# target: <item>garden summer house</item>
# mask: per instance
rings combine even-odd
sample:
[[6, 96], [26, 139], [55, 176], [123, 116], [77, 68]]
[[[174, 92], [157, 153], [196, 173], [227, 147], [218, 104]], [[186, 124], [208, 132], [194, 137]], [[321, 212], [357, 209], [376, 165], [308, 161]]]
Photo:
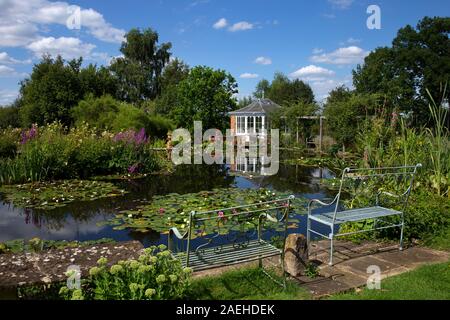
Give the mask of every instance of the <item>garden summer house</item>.
[[236, 138], [237, 142], [242, 143], [249, 143], [251, 135], [255, 135], [258, 137], [263, 135], [267, 135], [268, 131], [266, 130], [270, 129], [270, 114], [280, 108], [280, 106], [269, 99], [257, 99], [245, 107], [229, 113], [230, 117], [230, 126], [233, 134]]

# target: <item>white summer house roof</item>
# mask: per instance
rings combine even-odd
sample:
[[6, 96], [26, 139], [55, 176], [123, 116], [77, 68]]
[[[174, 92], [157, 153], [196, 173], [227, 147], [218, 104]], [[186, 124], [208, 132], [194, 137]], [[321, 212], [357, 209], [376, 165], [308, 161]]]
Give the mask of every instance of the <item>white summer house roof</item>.
[[231, 115], [238, 115], [242, 116], [249, 115], [266, 115], [279, 109], [282, 106], [280, 106], [269, 99], [257, 99], [251, 103], [247, 106], [238, 110], [233, 111], [228, 114]]

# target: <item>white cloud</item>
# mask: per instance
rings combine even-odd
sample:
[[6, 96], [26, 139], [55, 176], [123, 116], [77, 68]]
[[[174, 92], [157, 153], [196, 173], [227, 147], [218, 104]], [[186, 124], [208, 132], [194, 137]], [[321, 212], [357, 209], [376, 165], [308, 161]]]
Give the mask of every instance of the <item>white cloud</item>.
[[339, 65], [345, 65], [361, 63], [365, 57], [369, 54], [369, 52], [355, 46], [340, 48], [334, 51], [329, 53], [325, 53], [317, 55], [313, 55], [310, 60], [315, 63], [323, 63]]
[[259, 75], [258, 74], [250, 73], [244, 73], [240, 75], [240, 78], [245, 79], [254, 79], [259, 77]]
[[2, 65], [0, 65], [0, 76], [9, 76], [15, 73], [15, 70], [12, 68]]
[[65, 59], [72, 59], [80, 57], [90, 57], [92, 51], [96, 46], [92, 44], [87, 43], [83, 43], [80, 39], [71, 37], [63, 37], [57, 38], [51, 37], [47, 37], [33, 42], [27, 46], [28, 49], [34, 52], [35, 56], [39, 58], [44, 54], [49, 54], [53, 56], [60, 55]]
[[19, 93], [18, 91], [0, 89], [0, 106], [5, 106], [11, 104], [17, 97]]
[[327, 1], [333, 5], [333, 6], [338, 8], [341, 9], [346, 9], [350, 7], [354, 1], [355, 0], [329, 0]]
[[0, 52], [0, 64], [27, 64], [31, 63], [31, 60], [19, 60], [9, 56], [7, 52]]
[[18, 72], [14, 69], [10, 67], [4, 65], [0, 65], [0, 77], [23, 77], [27, 75], [26, 73], [20, 73]]
[[335, 75], [335, 72], [331, 70], [317, 66], [313, 65], [309, 65], [309, 66], [304, 67], [297, 70], [289, 74], [289, 78], [290, 77], [294, 79], [301, 79], [311, 81], [318, 81], [331, 77]]
[[316, 55], [322, 53], [324, 50], [320, 48], [314, 48], [312, 52], [315, 56]]
[[240, 21], [242, 22], [238, 22], [229, 27], [228, 31], [234, 32], [241, 31], [250, 30], [254, 28], [254, 26], [253, 24], [246, 21]]
[[254, 63], [264, 65], [270, 65], [272, 64], [272, 60], [269, 58], [262, 56], [258, 57], [254, 60]]
[[228, 24], [227, 20], [224, 18], [222, 18], [218, 20], [213, 26], [213, 28], [217, 29], [221, 29], [226, 27]]
[[[65, 2], [52, 2], [45, 0], [30, 0], [26, 1], [16, 0], [2, 0], [0, 3], [0, 46], [9, 47], [25, 46], [40, 38], [39, 31], [51, 24], [56, 24], [66, 26], [67, 21], [77, 7]], [[92, 9], [84, 9], [80, 8], [80, 13], [81, 31], [85, 30], [90, 34], [99, 40], [107, 42], [120, 43], [124, 39], [125, 30], [115, 28], [104, 19], [103, 15]]]

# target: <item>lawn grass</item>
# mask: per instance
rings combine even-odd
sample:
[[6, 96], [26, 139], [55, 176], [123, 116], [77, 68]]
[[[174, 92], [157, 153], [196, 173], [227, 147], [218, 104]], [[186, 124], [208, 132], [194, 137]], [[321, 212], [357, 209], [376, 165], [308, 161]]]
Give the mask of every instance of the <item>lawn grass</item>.
[[[262, 270], [258, 268], [245, 268], [226, 272], [219, 276], [211, 276], [193, 280], [189, 296], [189, 299], [196, 300], [286, 300], [309, 299], [311, 298], [309, 293], [292, 281], [287, 281], [287, 287], [285, 290], [264, 274]], [[278, 276], [272, 275], [280, 280]]]
[[370, 290], [366, 288], [359, 292], [340, 294], [330, 297], [330, 299], [337, 300], [450, 300], [450, 262], [440, 264], [426, 265], [412, 271], [396, 276], [391, 277], [381, 281], [381, 290]]

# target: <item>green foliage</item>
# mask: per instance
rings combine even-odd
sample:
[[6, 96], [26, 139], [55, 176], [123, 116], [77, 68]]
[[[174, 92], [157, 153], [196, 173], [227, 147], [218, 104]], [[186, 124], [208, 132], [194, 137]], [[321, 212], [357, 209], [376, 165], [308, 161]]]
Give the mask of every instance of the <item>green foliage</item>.
[[97, 128], [106, 130], [111, 128], [111, 123], [115, 118], [120, 106], [120, 102], [108, 95], [97, 98], [92, 95], [89, 95], [83, 100], [78, 103], [78, 105], [73, 108], [72, 113], [75, 125], [81, 125], [84, 123], [88, 123], [92, 126]]
[[165, 67], [160, 79], [161, 90], [161, 94], [155, 99], [155, 113], [166, 116], [169, 116], [173, 110], [178, 104], [178, 86], [180, 82], [187, 78], [189, 71], [189, 67], [185, 63], [178, 59], [174, 59]]
[[399, 30], [396, 37], [393, 41], [391, 47], [382, 47], [371, 52], [365, 59], [365, 63], [353, 71], [353, 83], [358, 93], [379, 93], [386, 97], [391, 112], [395, 107], [404, 112], [413, 111], [415, 125], [427, 124], [429, 120], [428, 111], [428, 96], [426, 92], [427, 87], [431, 92], [438, 92], [442, 83], [448, 82], [450, 71], [450, 40], [448, 36], [450, 31], [450, 17], [425, 17], [418, 23], [416, 29], [409, 25]]
[[307, 104], [313, 104], [315, 100], [313, 92], [309, 85], [299, 79], [291, 80], [285, 75], [281, 73], [276, 73], [271, 83], [264, 79], [257, 84], [255, 96], [259, 98], [265, 97], [270, 99], [281, 106], [300, 103]]
[[113, 60], [110, 69], [114, 74], [118, 80], [118, 87], [117, 96], [120, 100], [129, 102], [135, 104], [139, 104], [146, 100], [155, 98], [159, 94], [161, 89], [160, 78], [164, 68], [169, 63], [171, 44], [166, 42], [158, 46], [159, 37], [157, 32], [149, 28], [142, 31], [138, 29], [131, 29], [125, 36], [126, 40], [122, 44], [120, 50], [124, 56]]
[[[279, 128], [281, 131], [281, 146], [293, 146], [296, 142], [296, 135], [297, 129], [299, 134], [299, 141], [304, 142], [306, 138], [312, 135], [312, 127], [314, 126], [314, 122], [301, 120], [297, 119], [300, 117], [314, 115], [318, 108], [318, 106], [314, 103], [306, 103], [299, 101], [291, 103], [287, 103], [281, 108], [275, 111], [270, 116], [272, 128]], [[289, 130], [288, 134], [283, 132], [285, 128]], [[302, 142], [300, 145], [304, 145]]]
[[0, 128], [0, 159], [3, 158], [11, 158], [15, 156], [17, 151], [18, 146], [19, 132], [18, 130], [12, 130], [8, 129], [2, 130]]
[[18, 107], [13, 105], [14, 106], [2, 107], [0, 105], [0, 129], [4, 129], [10, 127], [16, 128], [21, 126], [20, 125], [19, 109]]
[[127, 191], [119, 189], [111, 183], [96, 181], [70, 180], [71, 181], [63, 180], [65, 181], [47, 182], [37, 182], [19, 185], [6, 185], [0, 187], [0, 191], [3, 195], [4, 200], [13, 203], [16, 207], [41, 209], [46, 210], [51, 210], [59, 207], [63, 207], [72, 202], [77, 201], [93, 201], [101, 198], [123, 196]]
[[313, 279], [320, 275], [318, 267], [313, 263], [308, 263], [305, 269], [305, 275], [308, 277]]
[[[286, 193], [278, 194], [265, 189], [253, 190], [248, 190], [244, 193], [239, 188], [223, 188], [210, 191], [203, 191], [198, 193], [182, 194], [170, 194], [162, 196], [154, 196], [150, 203], [141, 205], [134, 209], [123, 211], [116, 215], [114, 219], [110, 220], [109, 224], [115, 225], [114, 229], [119, 230], [130, 228], [135, 231], [146, 232], [153, 230], [160, 232], [166, 232], [172, 227], [177, 227], [181, 232], [187, 228], [189, 220], [189, 215], [191, 211], [202, 212], [213, 210], [218, 210], [210, 215], [213, 217], [217, 216], [219, 219], [212, 219], [205, 222], [203, 226], [199, 228], [194, 236], [201, 236], [217, 232], [217, 226], [220, 225], [222, 232], [227, 233], [230, 228], [237, 228], [237, 230], [254, 230], [255, 224], [250, 222], [257, 222], [260, 214], [247, 216], [243, 215], [239, 217], [226, 217], [232, 214], [228, 211], [223, 211], [224, 217], [219, 217], [217, 212], [221, 209], [245, 205], [254, 204], [256, 208], [248, 207], [246, 211], [258, 208], [258, 203], [277, 199], [284, 199], [290, 195]], [[298, 210], [297, 214], [304, 212], [304, 207], [305, 203], [303, 199], [295, 199], [293, 206], [294, 210]], [[291, 219], [290, 223], [296, 223], [296, 219]], [[233, 223], [239, 221], [243, 223], [237, 224]], [[268, 210], [270, 214], [275, 212]], [[266, 205], [269, 209], [271, 205]]]
[[146, 133], [151, 137], [161, 138], [165, 138], [168, 132], [174, 129], [173, 123], [168, 119], [158, 115], [150, 116], [143, 110], [126, 103], [122, 103], [109, 96], [104, 96], [97, 98], [91, 95], [82, 100], [74, 109], [72, 113], [76, 124], [80, 126], [86, 123], [99, 130], [105, 130], [115, 132], [115, 133], [132, 129], [138, 131], [144, 128]]
[[229, 118], [228, 113], [236, 108], [236, 101], [233, 96], [237, 91], [237, 85], [235, 79], [228, 73], [222, 70], [215, 70], [211, 68], [203, 66], [197, 66], [190, 71], [186, 79], [180, 82], [178, 86], [178, 104], [171, 115], [178, 125], [189, 129], [193, 129], [194, 121], [202, 121], [204, 129], [210, 129], [215, 128], [224, 130], [229, 127]]
[[108, 267], [106, 258], [99, 259], [98, 266], [91, 268], [89, 272], [89, 277], [83, 285], [82, 289], [75, 290], [71, 290], [65, 286], [60, 289], [61, 298], [75, 300], [159, 300], [180, 299], [185, 297], [188, 288], [190, 284], [190, 278], [192, 271], [190, 268], [182, 268], [180, 260], [173, 258], [170, 252], [168, 252], [163, 244], [158, 247], [153, 246], [144, 250], [137, 260], [118, 261], [118, 264]]
[[[359, 127], [362, 122], [370, 116], [374, 115], [377, 109], [380, 105], [380, 96], [375, 94], [364, 95], [354, 94], [334, 94], [332, 99], [328, 101], [325, 106], [324, 113], [327, 119], [327, 125], [328, 125], [333, 137], [340, 143], [346, 146], [352, 144], [359, 130]], [[338, 88], [337, 90], [342, 90]]]
[[[9, 159], [0, 159], [0, 182], [4, 184], [21, 183], [29, 181], [42, 181], [58, 179], [69, 179], [84, 178], [99, 175], [134, 173], [150, 173], [161, 168], [166, 163], [163, 156], [152, 151], [152, 145], [141, 132], [137, 133], [131, 130], [116, 135], [107, 131], [100, 134], [86, 126], [70, 129], [69, 131], [60, 124], [54, 124], [38, 128], [39, 133], [32, 139], [20, 144], [16, 157]], [[119, 135], [128, 139], [122, 140], [118, 139]], [[143, 136], [138, 139], [138, 135]]]
[[72, 60], [67, 63], [59, 56], [55, 59], [45, 55], [40, 62], [34, 66], [30, 77], [21, 83], [20, 113], [22, 125], [26, 127], [34, 123], [41, 125], [47, 124], [55, 121], [59, 121], [65, 125], [70, 125], [72, 121], [71, 109], [86, 95], [90, 93], [94, 95], [105, 94], [115, 94], [114, 78], [103, 68], [98, 69], [92, 65], [88, 66], [86, 70], [81, 68], [82, 58], [76, 60]]

